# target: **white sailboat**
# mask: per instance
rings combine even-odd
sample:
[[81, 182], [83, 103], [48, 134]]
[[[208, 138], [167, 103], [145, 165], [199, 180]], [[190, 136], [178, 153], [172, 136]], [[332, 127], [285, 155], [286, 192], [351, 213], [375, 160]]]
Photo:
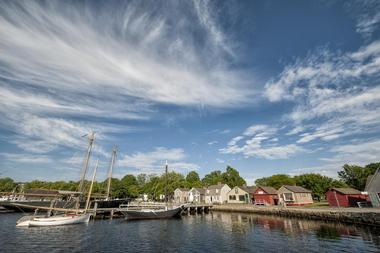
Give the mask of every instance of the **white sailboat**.
[[71, 225], [73, 224], [88, 223], [91, 217], [91, 214], [87, 213], [89, 207], [91, 194], [92, 193], [93, 185], [96, 175], [96, 171], [98, 166], [99, 160], [98, 160], [95, 167], [90, 187], [88, 194], [86, 203], [84, 213], [79, 213], [78, 211], [74, 213], [69, 213], [47, 217], [29, 216], [25, 216], [18, 220], [16, 226], [21, 227], [35, 227], [52, 226]]

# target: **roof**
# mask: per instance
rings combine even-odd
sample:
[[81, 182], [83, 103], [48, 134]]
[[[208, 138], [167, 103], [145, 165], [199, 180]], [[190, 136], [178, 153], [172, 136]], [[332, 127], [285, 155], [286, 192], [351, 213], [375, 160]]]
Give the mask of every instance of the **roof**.
[[217, 185], [212, 185], [208, 186], [208, 189], [211, 190], [216, 189], [220, 189], [226, 184], [215, 184]]
[[199, 193], [204, 195], [205, 193], [205, 189], [203, 188], [193, 188], [190, 190], [195, 190], [199, 192]]
[[295, 186], [285, 185], [282, 187], [284, 187], [290, 191], [294, 192], [295, 193], [311, 193], [311, 191], [300, 186]]
[[351, 194], [356, 195], [361, 194], [361, 192], [360, 191], [353, 188], [333, 188], [330, 190], [334, 190], [340, 193], [347, 195]]
[[189, 191], [189, 189], [187, 188], [178, 188], [175, 190], [185, 191]]
[[367, 182], [365, 189], [365, 191], [369, 192], [374, 192], [379, 193], [380, 191], [380, 168], [378, 169], [377, 169], [374, 175], [368, 177]]
[[264, 186], [260, 186], [256, 188], [261, 188], [262, 190], [268, 194], [273, 194], [273, 195], [277, 194], [277, 190], [275, 188], [271, 187]]
[[252, 194], [256, 191], [257, 187], [255, 186], [244, 186], [240, 187], [240, 188], [250, 194]]
[[47, 194], [56, 195], [60, 193], [56, 190], [52, 190], [40, 189], [28, 189], [23, 192], [26, 194], [43, 194], [43, 195]]

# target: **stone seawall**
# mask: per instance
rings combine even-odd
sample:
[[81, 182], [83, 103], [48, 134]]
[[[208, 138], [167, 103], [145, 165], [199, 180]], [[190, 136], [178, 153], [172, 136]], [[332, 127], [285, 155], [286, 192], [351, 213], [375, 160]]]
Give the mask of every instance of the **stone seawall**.
[[345, 223], [365, 225], [376, 226], [380, 226], [380, 209], [372, 208], [315, 208], [293, 207], [286, 207], [286, 208], [274, 206], [272, 207], [267, 207], [248, 205], [240, 204], [242, 205], [215, 205], [212, 209], [213, 211], [236, 212], [252, 213], [256, 214], [271, 215], [308, 219], [319, 220], [325, 220]]

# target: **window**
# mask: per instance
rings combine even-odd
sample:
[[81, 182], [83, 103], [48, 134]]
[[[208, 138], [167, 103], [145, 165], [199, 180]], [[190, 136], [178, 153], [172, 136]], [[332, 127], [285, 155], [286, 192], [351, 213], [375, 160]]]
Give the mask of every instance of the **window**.
[[245, 195], [239, 195], [239, 201], [245, 201]]
[[292, 193], [283, 193], [284, 199], [286, 201], [293, 201], [294, 200], [293, 197]]
[[236, 195], [229, 195], [229, 200], [236, 200]]

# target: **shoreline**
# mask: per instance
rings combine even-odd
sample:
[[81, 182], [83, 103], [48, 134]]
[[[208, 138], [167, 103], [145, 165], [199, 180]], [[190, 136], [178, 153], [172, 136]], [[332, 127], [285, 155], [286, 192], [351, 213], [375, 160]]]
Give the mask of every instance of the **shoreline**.
[[323, 208], [289, 207], [266, 206], [256, 206], [249, 204], [224, 204], [220, 205], [215, 205], [212, 207], [212, 211], [246, 213], [268, 215], [315, 220], [320, 220], [340, 222], [350, 224], [373, 226], [380, 227], [380, 209], [372, 208], [333, 208], [329, 207]]

